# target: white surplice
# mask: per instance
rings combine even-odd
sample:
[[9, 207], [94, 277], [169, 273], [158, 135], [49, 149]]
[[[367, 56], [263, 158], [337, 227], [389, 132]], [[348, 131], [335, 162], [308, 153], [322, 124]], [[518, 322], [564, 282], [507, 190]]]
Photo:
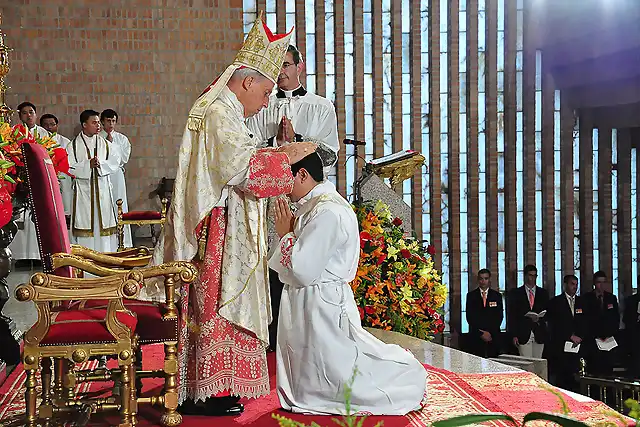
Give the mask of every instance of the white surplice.
[[[112, 252], [117, 250], [116, 229], [116, 208], [113, 201], [111, 177], [120, 167], [119, 150], [112, 150], [109, 143], [99, 135], [89, 137], [82, 132], [66, 147], [69, 157], [70, 173], [75, 175], [72, 222], [72, 234], [78, 244], [102, 252]], [[98, 157], [100, 164], [100, 168], [91, 168], [90, 159], [94, 157]]]
[[[65, 215], [69, 216], [72, 214], [73, 190], [73, 181], [71, 177], [65, 174], [60, 173], [59, 176], [59, 180], [62, 197], [64, 208]], [[60, 147], [66, 150], [69, 145], [72, 142], [66, 137], [56, 133], [52, 135], [52, 137]]]
[[[125, 213], [129, 211], [125, 175], [125, 167], [130, 158], [131, 150], [131, 144], [127, 136], [114, 130], [111, 134], [113, 139], [110, 143], [112, 150], [119, 150], [120, 162], [120, 167], [111, 177], [111, 181], [113, 188], [114, 205], [117, 207], [116, 202], [119, 198], [123, 200], [122, 208]], [[127, 224], [124, 228], [124, 245], [127, 249], [133, 246], [132, 242], [131, 227]], [[106, 139], [107, 134], [103, 129], [99, 134]]]
[[[279, 125], [284, 115], [291, 121], [295, 133], [299, 135], [302, 140], [311, 140], [320, 141], [335, 154], [339, 151], [340, 147], [337, 130], [337, 121], [334, 104], [328, 99], [307, 91], [302, 86], [292, 91], [279, 90], [270, 97], [268, 108], [263, 109], [257, 114], [247, 120], [247, 125], [259, 140], [266, 144], [271, 143], [276, 144], [273, 140], [277, 136]], [[333, 164], [325, 166], [325, 175], [331, 171]], [[335, 163], [336, 156], [333, 161]]]
[[[22, 214], [17, 220], [19, 228], [13, 241], [9, 246], [14, 260], [40, 260], [40, 255], [36, 229], [31, 217], [32, 216], [31, 209], [27, 207]], [[50, 135], [49, 131], [38, 125], [27, 130], [32, 135], [40, 137], [45, 137]]]
[[360, 247], [357, 218], [348, 202], [338, 194], [331, 182], [327, 181], [318, 185], [298, 203], [294, 232], [284, 236], [269, 260], [269, 266], [277, 272], [284, 283], [280, 309], [276, 353], [277, 361], [277, 392], [282, 408], [300, 413], [327, 414], [341, 414], [345, 413], [344, 398], [344, 386], [353, 377], [354, 367], [358, 370], [352, 387], [351, 402], [353, 411], [384, 415], [402, 415], [420, 408], [426, 393], [427, 372], [422, 364], [408, 351], [396, 345], [386, 344], [374, 337], [362, 327], [358, 309], [349, 283], [354, 279], [358, 266]]

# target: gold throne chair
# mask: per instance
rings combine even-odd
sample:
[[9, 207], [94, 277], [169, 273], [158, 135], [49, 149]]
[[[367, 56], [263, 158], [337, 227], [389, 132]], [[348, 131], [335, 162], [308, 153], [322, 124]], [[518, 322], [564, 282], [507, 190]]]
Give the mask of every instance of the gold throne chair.
[[168, 199], [163, 197], [161, 200], [161, 211], [134, 211], [124, 212], [122, 207], [123, 203], [122, 199], [117, 199], [117, 227], [118, 249], [119, 252], [125, 250], [124, 240], [125, 228], [127, 226], [135, 225], [140, 226], [149, 226], [151, 229], [151, 235], [154, 246], [155, 244], [155, 234], [154, 225], [160, 225], [160, 232], [162, 232], [166, 218]]

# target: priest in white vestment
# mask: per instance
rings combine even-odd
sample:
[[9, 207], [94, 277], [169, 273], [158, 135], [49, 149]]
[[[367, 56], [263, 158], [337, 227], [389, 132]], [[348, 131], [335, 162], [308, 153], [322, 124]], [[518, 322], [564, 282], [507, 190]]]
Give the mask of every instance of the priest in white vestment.
[[350, 204], [338, 193], [331, 182], [323, 180], [321, 159], [315, 153], [292, 165], [294, 185], [290, 198], [299, 205], [294, 218], [286, 201], [279, 199], [276, 209], [276, 229], [281, 238], [279, 246], [270, 257], [269, 266], [278, 273], [285, 284], [281, 300], [276, 353], [277, 360], [276, 371], [278, 397], [283, 408], [297, 413], [326, 414], [345, 414], [344, 387], [354, 378], [351, 388], [351, 404], [353, 411], [381, 415], [404, 415], [423, 406], [426, 396], [427, 374], [425, 367], [408, 351], [396, 345], [385, 344], [363, 329], [358, 309], [349, 283], [354, 279], [358, 267], [360, 248], [359, 229], [356, 216]]
[[[31, 210], [27, 207], [17, 220], [19, 229], [14, 239], [9, 247], [15, 260], [40, 260], [40, 255], [36, 229], [31, 217]], [[17, 109], [20, 120], [25, 126], [30, 134], [34, 136], [44, 137], [49, 136], [49, 132], [42, 127], [36, 124], [37, 118], [37, 107], [32, 103], [27, 101], [18, 105]]]
[[75, 176], [72, 221], [71, 227], [73, 237], [79, 245], [101, 252], [113, 252], [117, 251], [116, 226], [116, 210], [113, 202], [111, 177], [120, 167], [119, 150], [112, 150], [109, 143], [99, 135], [100, 127], [99, 113], [92, 110], [86, 110], [81, 113], [80, 119], [82, 126], [82, 130], [67, 147], [70, 169], [70, 173]]
[[[48, 113], [40, 116], [40, 125], [49, 132], [51, 136], [61, 148], [66, 150], [71, 141], [64, 136], [58, 133], [59, 121], [55, 115]], [[59, 180], [62, 197], [64, 208], [65, 216], [70, 218], [72, 213], [73, 187], [72, 178], [65, 174], [59, 174]]]
[[[116, 128], [118, 120], [118, 113], [112, 109], [107, 109], [101, 112], [100, 118], [102, 126], [100, 135], [108, 141], [113, 150], [119, 150], [119, 154], [121, 162], [120, 167], [111, 177], [113, 189], [114, 205], [120, 198], [122, 201], [122, 208], [125, 213], [129, 211], [125, 175], [125, 167], [129, 160], [131, 152], [131, 144], [127, 136], [117, 131]], [[124, 230], [124, 244], [125, 248], [129, 248], [133, 247], [131, 231], [130, 225], [125, 225]]]

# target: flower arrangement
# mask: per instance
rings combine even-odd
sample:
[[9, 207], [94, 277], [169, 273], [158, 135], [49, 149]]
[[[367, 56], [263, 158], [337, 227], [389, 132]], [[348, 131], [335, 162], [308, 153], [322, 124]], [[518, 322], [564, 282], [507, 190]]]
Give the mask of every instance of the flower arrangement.
[[387, 205], [379, 201], [377, 203], [365, 202], [354, 207], [360, 226], [360, 259], [356, 277], [351, 284], [360, 313], [363, 325], [398, 332], [428, 340], [444, 330], [443, 309], [447, 296], [447, 286], [443, 284], [439, 273], [434, 267], [432, 257], [435, 253], [435, 248], [430, 245], [426, 248], [414, 238], [405, 237], [401, 219], [393, 217]]
[[69, 168], [68, 157], [65, 149], [59, 146], [51, 136], [31, 135], [24, 124], [19, 124], [12, 126], [0, 120], [0, 228], [5, 226], [12, 219], [14, 200], [19, 199], [17, 205], [23, 204], [27, 196], [25, 187], [26, 173], [21, 145], [25, 143], [36, 143], [45, 147], [50, 155], [56, 172], [69, 175]]

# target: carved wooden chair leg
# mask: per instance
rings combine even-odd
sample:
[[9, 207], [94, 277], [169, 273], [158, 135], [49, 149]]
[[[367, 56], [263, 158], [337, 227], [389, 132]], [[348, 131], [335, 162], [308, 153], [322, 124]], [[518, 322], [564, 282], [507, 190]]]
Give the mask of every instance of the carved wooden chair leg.
[[63, 360], [64, 364], [63, 373], [63, 393], [62, 397], [68, 399], [75, 399], [75, 387], [77, 383], [76, 379], [75, 368], [75, 364], [67, 359]]
[[[42, 399], [41, 406], [46, 407], [51, 407], [52, 403], [51, 398], [52, 372], [51, 367], [52, 365], [51, 358], [47, 357], [43, 357], [41, 361], [41, 380], [42, 384], [41, 399]], [[48, 426], [50, 422], [50, 418], [46, 417], [44, 423], [44, 424]]]
[[34, 368], [26, 369], [26, 388], [25, 392], [26, 414], [26, 427], [36, 427], [37, 423], [37, 411], [36, 402], [37, 398], [36, 383], [36, 374], [37, 370]]
[[138, 410], [137, 405], [136, 372], [136, 367], [132, 362], [129, 366], [129, 399], [131, 418], [131, 422], [132, 426], [137, 426], [137, 412]]
[[64, 388], [64, 377], [66, 365], [66, 360], [62, 358], [56, 358], [54, 361], [54, 376], [53, 391], [53, 395], [55, 399], [62, 399], [67, 396], [66, 391]]
[[174, 427], [179, 426], [182, 422], [182, 417], [177, 411], [178, 402], [177, 383], [177, 371], [178, 367], [177, 354], [177, 343], [173, 342], [165, 343], [165, 364], [164, 368], [165, 372], [164, 401], [165, 410], [160, 420], [161, 425], [165, 427]]
[[129, 363], [123, 364], [120, 367], [121, 372], [120, 393], [121, 404], [120, 411], [121, 420], [118, 427], [132, 427], [131, 406], [131, 364], [129, 360]]

